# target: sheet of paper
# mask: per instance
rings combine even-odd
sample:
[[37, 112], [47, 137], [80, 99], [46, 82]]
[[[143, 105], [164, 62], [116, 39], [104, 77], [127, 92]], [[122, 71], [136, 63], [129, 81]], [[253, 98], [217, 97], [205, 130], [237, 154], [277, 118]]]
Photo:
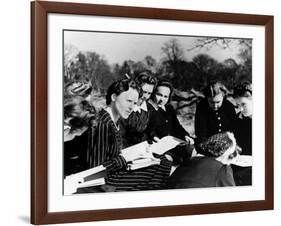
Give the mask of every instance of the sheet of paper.
[[232, 164], [237, 165], [243, 167], [247, 167], [252, 166], [252, 156], [246, 155], [240, 155], [236, 157], [232, 163]]

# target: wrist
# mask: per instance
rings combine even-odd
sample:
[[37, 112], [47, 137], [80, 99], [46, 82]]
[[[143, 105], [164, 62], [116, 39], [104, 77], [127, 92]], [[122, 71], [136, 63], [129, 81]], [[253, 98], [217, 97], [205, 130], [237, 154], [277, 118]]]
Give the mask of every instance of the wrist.
[[165, 158], [169, 161], [173, 162], [173, 159], [171, 155], [165, 154]]

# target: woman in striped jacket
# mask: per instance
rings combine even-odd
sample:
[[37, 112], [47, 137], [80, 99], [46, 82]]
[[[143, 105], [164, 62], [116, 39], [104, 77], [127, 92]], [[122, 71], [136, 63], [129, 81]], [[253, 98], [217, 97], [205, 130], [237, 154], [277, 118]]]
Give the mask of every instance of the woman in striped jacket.
[[[139, 153], [138, 157], [134, 152], [121, 153], [122, 147], [122, 140], [118, 123], [120, 118], [124, 119], [128, 118], [137, 102], [139, 97], [138, 87], [134, 81], [126, 79], [112, 83], [107, 92], [106, 99], [107, 107], [100, 111], [96, 128], [90, 128], [91, 138], [88, 146], [88, 167], [90, 168], [102, 165], [106, 168], [107, 175], [106, 178], [106, 185], [111, 187], [110, 191], [132, 191], [143, 190], [162, 189], [166, 182], [169, 176], [171, 168], [171, 162], [167, 160], [164, 156], [160, 156], [160, 165], [155, 165], [131, 171], [127, 170], [127, 164], [139, 157], [147, 155], [147, 153]], [[94, 189], [89, 188], [83, 189], [83, 193], [97, 191]]]

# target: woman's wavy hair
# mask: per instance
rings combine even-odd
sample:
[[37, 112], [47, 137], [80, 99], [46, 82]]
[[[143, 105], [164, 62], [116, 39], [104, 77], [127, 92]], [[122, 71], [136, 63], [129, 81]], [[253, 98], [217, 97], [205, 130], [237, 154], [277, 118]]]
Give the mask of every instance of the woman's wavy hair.
[[142, 72], [136, 77], [136, 81], [140, 87], [141, 86], [144, 84], [148, 84], [153, 85], [155, 86], [157, 82], [157, 78], [153, 76], [151, 72], [150, 72], [144, 71], [146, 72]]
[[113, 94], [120, 95], [120, 94], [129, 90], [129, 88], [131, 88], [137, 91], [139, 94], [140, 96], [140, 89], [136, 82], [137, 81], [135, 81], [131, 79], [126, 78], [126, 79], [119, 80], [112, 83], [109, 87], [107, 91], [106, 98], [106, 104], [109, 105], [110, 105], [112, 101], [111, 97]]

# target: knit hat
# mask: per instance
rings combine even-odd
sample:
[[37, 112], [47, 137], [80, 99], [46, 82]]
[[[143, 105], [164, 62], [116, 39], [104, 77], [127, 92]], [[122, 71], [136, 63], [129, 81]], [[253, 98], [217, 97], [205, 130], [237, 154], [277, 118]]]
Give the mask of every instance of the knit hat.
[[199, 144], [199, 148], [202, 150], [205, 155], [214, 157], [218, 157], [223, 155], [228, 149], [232, 147], [234, 148], [233, 152], [236, 148], [236, 141], [234, 137], [233, 133], [229, 132], [223, 132], [225, 133], [220, 133], [213, 135], [210, 137], [205, 141]]

